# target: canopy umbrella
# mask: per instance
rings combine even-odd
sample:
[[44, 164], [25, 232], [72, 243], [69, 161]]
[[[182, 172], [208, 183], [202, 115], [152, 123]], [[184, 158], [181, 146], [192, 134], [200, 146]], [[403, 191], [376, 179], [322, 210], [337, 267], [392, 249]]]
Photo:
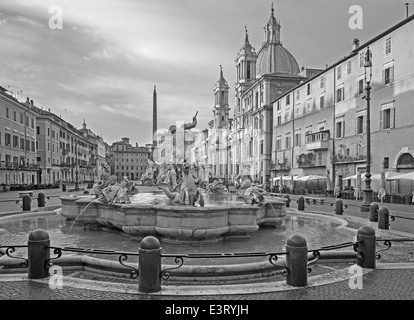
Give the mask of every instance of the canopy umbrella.
[[389, 175], [386, 180], [392, 181], [393, 180], [414, 180], [414, 171], [412, 172], [407, 173], [403, 174], [399, 174], [391, 177]]
[[326, 176], [326, 189], [328, 192], [332, 191], [332, 182], [329, 175], [329, 171]]
[[339, 196], [340, 192], [340, 187], [339, 174], [337, 171], [335, 181], [334, 196], [337, 197]]
[[362, 193], [361, 183], [362, 179], [361, 176], [362, 176], [360, 171], [358, 171], [356, 181], [356, 185], [354, 193], [354, 197], [358, 200], [363, 197], [363, 191]]
[[386, 180], [385, 173], [386, 172], [382, 171], [380, 179], [380, 188], [378, 192], [378, 198], [379, 198], [382, 203], [383, 201], [383, 199], [386, 195], [385, 186]]

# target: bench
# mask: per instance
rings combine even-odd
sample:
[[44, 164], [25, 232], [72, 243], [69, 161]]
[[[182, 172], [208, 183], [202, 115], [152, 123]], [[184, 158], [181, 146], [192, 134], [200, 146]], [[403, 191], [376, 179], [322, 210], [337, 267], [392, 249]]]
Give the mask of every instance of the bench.
[[269, 193], [270, 196], [275, 197], [285, 198], [285, 194], [283, 193]]
[[22, 198], [26, 195], [30, 195], [28, 196], [33, 197], [33, 191], [20, 191], [19, 194], [19, 198]]
[[[67, 188], [67, 191], [70, 192], [75, 192], [75, 188], [73, 187], [71, 188]], [[79, 187], [79, 191], [83, 191], [86, 189], [83, 187]]]
[[322, 205], [324, 204], [325, 198], [321, 198], [305, 196], [304, 198], [306, 203], [310, 205], [312, 200], [312, 204], [317, 204], [318, 202]]

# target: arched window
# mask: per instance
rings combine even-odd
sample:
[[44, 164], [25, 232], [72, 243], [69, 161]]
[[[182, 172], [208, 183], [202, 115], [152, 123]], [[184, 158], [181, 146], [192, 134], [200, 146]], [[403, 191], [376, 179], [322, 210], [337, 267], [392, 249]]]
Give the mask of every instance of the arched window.
[[397, 168], [400, 169], [414, 168], [414, 157], [409, 153], [403, 153], [399, 158], [397, 162]]

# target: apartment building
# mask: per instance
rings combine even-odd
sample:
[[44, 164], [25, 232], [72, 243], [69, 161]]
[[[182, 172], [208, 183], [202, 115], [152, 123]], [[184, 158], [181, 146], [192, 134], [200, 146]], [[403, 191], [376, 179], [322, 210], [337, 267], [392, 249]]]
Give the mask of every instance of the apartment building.
[[36, 134], [35, 130], [36, 124], [36, 114], [27, 104], [19, 102], [9, 91], [0, 86], [0, 184], [34, 184], [38, 183], [36, 155]]

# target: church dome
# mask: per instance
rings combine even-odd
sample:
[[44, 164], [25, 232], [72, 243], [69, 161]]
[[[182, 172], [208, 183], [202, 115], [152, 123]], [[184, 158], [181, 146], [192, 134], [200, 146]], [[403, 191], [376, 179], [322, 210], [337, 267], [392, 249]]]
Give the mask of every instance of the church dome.
[[258, 54], [257, 65], [257, 71], [256, 73], [258, 77], [266, 74], [277, 73], [292, 74], [297, 75], [300, 71], [299, 65], [296, 60], [291, 53], [280, 44], [270, 43], [266, 43], [260, 50]]
[[280, 40], [280, 32], [281, 26], [274, 16], [274, 10], [272, 5], [271, 16], [267, 24], [264, 29], [265, 31], [265, 40], [262, 47], [258, 53], [256, 72], [256, 76], [259, 77], [266, 74], [278, 73], [296, 75], [301, 71], [296, 60], [290, 52], [285, 48], [283, 46]]

